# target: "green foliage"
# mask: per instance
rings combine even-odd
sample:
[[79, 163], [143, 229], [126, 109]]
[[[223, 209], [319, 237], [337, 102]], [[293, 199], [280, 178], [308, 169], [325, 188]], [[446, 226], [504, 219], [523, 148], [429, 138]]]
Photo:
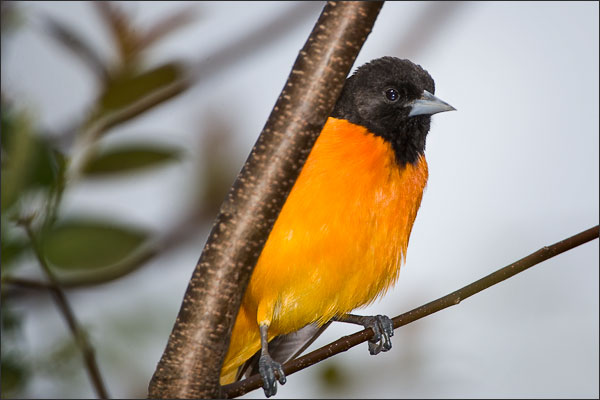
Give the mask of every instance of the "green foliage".
[[[81, 168], [70, 175], [86, 178], [118, 176], [123, 173], [134, 173], [180, 160], [181, 151], [171, 146], [142, 144], [121, 146], [99, 153], [101, 136], [88, 132], [89, 123], [108, 113], [123, 109], [154, 95], [150, 105], [103, 128], [107, 130], [149, 111], [152, 107], [162, 104], [185, 90], [187, 86], [182, 84], [179, 90], [167, 96], [154, 96], [156, 92], [182, 79], [183, 67], [179, 62], [171, 61], [149, 69], [143, 69], [141, 54], [165, 36], [191, 20], [190, 13], [179, 12], [160, 21], [151, 29], [144, 32], [133, 28], [129, 16], [116, 5], [105, 3], [93, 5], [111, 32], [114, 46], [119, 50], [121, 56], [116, 66], [110, 66], [100, 58], [100, 53], [74, 30], [60, 22], [46, 17], [46, 27], [51, 37], [77, 57], [85, 61], [84, 65], [96, 72], [105, 71], [99, 93], [75, 135], [84, 137], [85, 147], [76, 149], [80, 154], [69, 154], [88, 161], [79, 167], [72, 165], [71, 159], [58, 151], [56, 143], [36, 130], [34, 121], [23, 111], [18, 110], [2, 96], [1, 118], [2, 138], [2, 178], [1, 182], [2, 232], [2, 261], [4, 266], [9, 265], [31, 247], [29, 241], [17, 233], [16, 221], [37, 218], [35, 235], [43, 236], [43, 251], [54, 267], [65, 269], [78, 268], [98, 268], [109, 265], [126, 257], [149, 238], [149, 234], [139, 228], [92, 220], [84, 215], [81, 220], [61, 221], [58, 212], [66, 185], [75, 185], [77, 181], [66, 181], [67, 169]], [[41, 197], [44, 201], [32, 203], [32, 199]], [[31, 204], [44, 204], [37, 208]]]
[[71, 220], [61, 222], [45, 233], [43, 240], [43, 250], [46, 257], [54, 266], [63, 269], [91, 269], [109, 266], [125, 258], [138, 248], [148, 238], [148, 233], [131, 227], [100, 221], [71, 219]]
[[110, 81], [104, 88], [98, 102], [101, 114], [124, 108], [139, 100], [164, 87], [175, 82], [182, 77], [183, 70], [181, 65], [173, 62], [162, 65], [140, 73], [132, 73], [126, 72]]
[[15, 229], [8, 229], [9, 222], [3, 220], [1, 224], [0, 258], [3, 272], [3, 274], [9, 271], [18, 257], [26, 251], [30, 249], [30, 242], [22, 235], [18, 235]]
[[162, 147], [155, 145], [129, 145], [105, 151], [90, 160], [83, 169], [83, 173], [88, 177], [107, 176], [149, 168], [159, 166], [165, 163], [175, 161], [180, 159], [180, 149]]
[[47, 141], [33, 132], [29, 120], [25, 114], [14, 111], [7, 105], [3, 104], [1, 112], [2, 130], [2, 146], [1, 207], [2, 211], [8, 210], [13, 204], [29, 190], [41, 187], [47, 189], [56, 183], [60, 155], [51, 149]]
[[21, 350], [18, 346], [6, 346], [7, 342], [12, 341], [22, 334], [21, 318], [5, 305], [6, 301], [3, 301], [1, 317], [2, 329], [1, 343], [2, 343], [1, 373], [2, 397], [5, 398], [17, 393], [26, 383], [28, 376], [28, 369]]
[[[104, 283], [107, 268], [126, 260], [128, 264], [119, 278], [142, 266], [157, 249], [142, 255], [139, 251], [155, 237], [148, 230], [116, 221], [111, 215], [100, 216], [82, 211], [79, 217], [66, 219], [61, 216], [62, 193], [81, 182], [95, 177], [111, 178], [142, 172], [182, 160], [182, 150], [171, 146], [145, 143], [120, 145], [102, 151], [104, 134], [123, 123], [131, 121], [176, 97], [190, 86], [184, 78], [185, 66], [180, 61], [170, 60], [159, 66], [145, 66], [143, 54], [166, 36], [192, 20], [193, 13], [183, 10], [154, 23], [151, 29], [144, 30], [134, 27], [130, 16], [121, 9], [121, 4], [103, 3], [90, 3], [106, 26], [119, 57], [115, 64], [103, 59], [102, 54], [74, 29], [61, 22], [42, 16], [46, 33], [94, 74], [99, 85], [84, 115], [75, 115], [64, 126], [74, 127], [50, 136], [42, 132], [36, 121], [18, 100], [3, 91], [1, 109], [1, 190], [2, 342], [1, 364], [2, 396], [22, 396], [21, 392], [33, 372], [32, 366], [49, 365], [53, 371], [60, 360], [80, 363], [78, 344], [72, 337], [65, 337], [63, 352], [49, 351], [45, 354], [24, 356], [20, 350], [25, 339], [21, 331], [22, 310], [16, 313], [16, 303], [30, 295], [38, 295], [45, 285], [33, 285], [23, 290], [18, 284], [21, 270], [29, 264], [47, 262], [59, 285], [69, 272], [85, 270], [85, 286]], [[3, 42], [10, 21], [19, 19], [19, 28], [26, 26], [28, 16], [18, 3], [9, 5], [2, 4], [2, 24]], [[104, 117], [134, 105], [137, 109], [103, 126], [94, 132], [91, 126]], [[165, 92], [170, 86], [176, 89]], [[10, 24], [11, 29], [18, 25]]]
[[18, 390], [24, 386], [27, 378], [27, 371], [17, 357], [11, 354], [5, 355], [3, 353], [1, 364], [1, 383], [4, 397], [18, 391]]

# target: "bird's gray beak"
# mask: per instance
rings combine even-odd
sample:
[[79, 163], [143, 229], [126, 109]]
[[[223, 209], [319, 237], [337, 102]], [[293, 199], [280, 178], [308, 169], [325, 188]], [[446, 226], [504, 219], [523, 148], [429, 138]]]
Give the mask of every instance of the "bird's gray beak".
[[438, 98], [429, 92], [425, 90], [424, 91], [420, 99], [415, 100], [409, 104], [411, 108], [408, 116], [411, 117], [419, 115], [431, 115], [442, 112], [456, 110], [456, 109], [447, 103]]

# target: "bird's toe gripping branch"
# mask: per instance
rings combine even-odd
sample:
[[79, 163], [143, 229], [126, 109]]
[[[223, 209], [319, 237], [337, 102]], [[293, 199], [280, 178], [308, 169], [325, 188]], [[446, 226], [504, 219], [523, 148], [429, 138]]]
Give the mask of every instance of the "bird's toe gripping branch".
[[393, 323], [391, 319], [385, 315], [369, 316], [362, 316], [351, 314], [342, 315], [344, 316], [333, 318], [338, 321], [361, 325], [366, 329], [371, 328], [375, 334], [373, 336], [369, 341], [368, 345], [370, 354], [375, 355], [381, 352], [385, 352], [391, 349], [392, 345], [390, 337], [394, 335]]
[[366, 328], [370, 328], [374, 331], [374, 335], [369, 341], [368, 345], [370, 354], [375, 355], [381, 352], [386, 352], [392, 348], [391, 337], [394, 333], [393, 324], [391, 319], [384, 315], [376, 315], [378, 316], [364, 317], [366, 322], [362, 325]]
[[[265, 395], [268, 397], [275, 395], [277, 391], [277, 379], [282, 386], [286, 382], [286, 378], [282, 368], [281, 364], [275, 361], [267, 354], [262, 354], [259, 360], [259, 373], [263, 381], [263, 387]], [[278, 377], [275, 376], [277, 372]]]

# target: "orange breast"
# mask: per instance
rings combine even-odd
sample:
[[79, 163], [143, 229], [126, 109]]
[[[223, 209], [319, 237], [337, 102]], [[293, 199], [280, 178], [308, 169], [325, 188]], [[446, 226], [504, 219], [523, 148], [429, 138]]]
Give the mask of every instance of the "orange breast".
[[259, 349], [258, 323], [268, 323], [270, 337], [291, 332], [313, 322], [325, 323], [335, 315], [340, 315], [371, 302], [386, 291], [398, 278], [400, 266], [405, 256], [410, 234], [428, 176], [426, 159], [422, 156], [417, 164], [398, 167], [390, 144], [361, 127], [339, 119], [329, 118], [308, 159], [277, 220], [255, 268], [237, 320], [223, 371], [230, 370], [241, 363]]

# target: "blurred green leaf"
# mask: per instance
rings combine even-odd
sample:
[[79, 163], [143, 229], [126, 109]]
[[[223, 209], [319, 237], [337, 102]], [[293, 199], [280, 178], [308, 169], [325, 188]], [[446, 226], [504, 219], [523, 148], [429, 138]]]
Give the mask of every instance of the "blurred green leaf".
[[0, 248], [0, 262], [2, 266], [2, 272], [4, 273], [10, 270], [13, 261], [26, 250], [30, 248], [29, 242], [23, 237], [14, 236], [13, 230], [7, 228], [8, 222], [3, 217], [2, 222]]
[[31, 136], [28, 132], [23, 132], [16, 141], [17, 146], [9, 151], [7, 164], [2, 170], [1, 198], [2, 204], [2, 212], [7, 209], [28, 189], [39, 187], [43, 187], [47, 188], [55, 184], [57, 176], [57, 169], [56, 154], [49, 147], [46, 141], [36, 137]]
[[1, 112], [2, 146], [2, 175], [1, 190], [2, 212], [7, 211], [26, 190], [36, 187], [43, 187], [47, 188], [55, 184], [58, 172], [58, 161], [59, 153], [52, 149], [48, 141], [33, 132], [30, 119], [25, 112], [17, 111], [10, 105], [3, 101]]
[[[87, 126], [95, 128], [96, 135], [100, 136], [113, 127], [131, 119], [168, 100], [184, 91], [190, 86], [190, 82], [185, 77], [183, 64], [176, 62], [170, 62], [144, 72], [140, 72], [141, 61], [141, 53], [146, 49], [175, 30], [191, 21], [195, 15], [190, 7], [154, 22], [150, 29], [137, 29], [133, 24], [131, 16], [119, 5], [108, 2], [94, 2], [97, 12], [111, 34], [119, 55], [118, 63], [112, 70], [97, 100], [97, 106], [87, 122]], [[122, 113], [112, 113], [121, 109]], [[104, 121], [101, 117], [108, 117]], [[93, 125], [100, 121], [99, 125]]]
[[157, 67], [143, 73], [125, 74], [117, 77], [106, 86], [98, 102], [99, 103], [99, 115], [126, 107], [149, 95], [155, 91], [164, 87], [174, 82], [183, 76], [183, 68], [179, 63], [171, 62]]
[[9, 208], [17, 199], [20, 193], [27, 185], [29, 172], [34, 153], [34, 145], [28, 121], [24, 116], [16, 115], [9, 109], [2, 107], [2, 159], [1, 182], [1, 208], [3, 212]]
[[16, 314], [11, 307], [11, 303], [5, 300], [2, 303], [2, 312], [0, 313], [2, 332], [8, 334], [13, 334], [16, 332], [18, 336], [22, 333], [20, 331], [22, 324], [22, 314]]
[[30, 248], [29, 244], [25, 241], [19, 241], [15, 240], [13, 241], [3, 238], [2, 237], [1, 256], [0, 256], [3, 272], [8, 271], [12, 265], [12, 262], [21, 254], [27, 249]]
[[106, 222], [83, 219], [73, 219], [58, 224], [45, 234], [43, 241], [43, 251], [48, 260], [58, 268], [67, 269], [89, 269], [100, 268], [112, 265], [128, 256], [140, 246], [148, 237], [148, 233], [140, 229], [127, 226], [121, 226]]
[[95, 158], [90, 161], [83, 170], [84, 175], [95, 177], [125, 173], [158, 166], [165, 163], [175, 161], [180, 158], [180, 152], [178, 149], [144, 145], [126, 146], [103, 152]]
[[46, 187], [53, 185], [56, 179], [57, 171], [56, 153], [52, 150], [47, 141], [32, 132], [31, 123], [25, 114], [2, 108], [2, 160], [1, 183], [1, 208], [3, 212], [11, 207], [18, 198], [28, 189], [41, 186]]
[[16, 116], [18, 115], [15, 111], [13, 106], [2, 97], [0, 111], [0, 115], [1, 141], [3, 150], [10, 147], [16, 128], [18, 122]]
[[47, 141], [36, 136], [35, 140], [34, 161], [33, 165], [30, 184], [40, 186], [49, 186], [54, 185], [56, 180], [58, 167], [56, 157], [58, 153], [51, 149]]
[[2, 398], [9, 398], [16, 395], [19, 390], [23, 388], [29, 376], [29, 372], [21, 349], [21, 344], [23, 339], [22, 328], [22, 314], [16, 313], [11, 305], [10, 301], [3, 299], [1, 306], [1, 325], [2, 329], [1, 342], [1, 376]]
[[12, 356], [11, 357], [3, 356], [1, 363], [1, 374], [2, 396], [4, 399], [8, 396], [14, 395], [17, 390], [23, 387], [27, 377], [27, 372], [22, 364], [17, 361], [16, 357]]

